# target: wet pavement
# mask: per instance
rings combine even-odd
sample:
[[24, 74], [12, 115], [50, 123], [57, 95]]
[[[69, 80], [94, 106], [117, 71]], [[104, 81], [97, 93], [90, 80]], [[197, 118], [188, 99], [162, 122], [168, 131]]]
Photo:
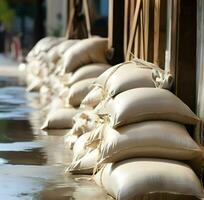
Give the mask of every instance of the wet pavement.
[[[17, 66], [13, 61], [9, 62], [0, 55], [0, 199], [5, 200], [28, 200], [32, 199], [53, 200], [75, 200], [95, 200], [110, 199], [110, 197], [106, 196], [103, 190], [97, 186], [96, 186], [94, 182], [83, 179], [76, 179], [82, 177], [69, 174], [64, 174], [65, 167], [71, 162], [72, 154], [64, 145], [63, 140], [63, 136], [68, 130], [44, 132], [38, 129], [39, 126], [43, 119], [40, 110], [36, 109], [38, 106], [38, 95], [34, 93], [27, 94], [25, 88], [22, 84], [21, 76], [17, 72]], [[11, 76], [9, 72], [13, 72]]]

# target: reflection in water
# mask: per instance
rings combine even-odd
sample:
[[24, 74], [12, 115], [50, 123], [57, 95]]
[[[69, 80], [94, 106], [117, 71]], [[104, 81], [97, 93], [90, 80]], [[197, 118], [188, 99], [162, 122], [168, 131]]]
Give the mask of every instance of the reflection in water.
[[64, 199], [69, 200], [92, 200], [96, 199], [98, 200], [109, 199], [100, 188], [95, 185], [92, 181], [75, 181], [76, 176], [64, 173], [65, 166], [71, 162], [72, 156], [71, 152], [66, 149], [63, 143], [63, 137], [68, 130], [57, 130], [48, 132], [39, 130], [39, 126], [40, 126], [45, 117], [41, 111], [36, 108], [40, 108], [37, 94], [26, 94], [24, 87], [16, 87], [17, 79], [11, 78], [0, 77], [0, 199], [7, 200], [37, 199], [48, 200], [59, 200]]

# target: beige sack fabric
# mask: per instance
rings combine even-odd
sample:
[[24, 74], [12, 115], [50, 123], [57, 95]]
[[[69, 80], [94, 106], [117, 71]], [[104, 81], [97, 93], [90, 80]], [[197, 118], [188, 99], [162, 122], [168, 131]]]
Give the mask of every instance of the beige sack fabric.
[[81, 111], [80, 110], [72, 108], [62, 108], [52, 111], [49, 113], [45, 122], [41, 128], [42, 129], [65, 129], [72, 128], [73, 124], [73, 118], [76, 114]]
[[90, 109], [90, 108], [92, 109], [96, 107], [105, 97], [105, 94], [104, 89], [99, 86], [95, 86], [86, 96], [82, 101], [80, 106], [83, 108]]
[[27, 91], [29, 92], [34, 91], [39, 91], [42, 85], [43, 84], [41, 79], [37, 77], [34, 79], [33, 80], [28, 86], [26, 90]]
[[91, 132], [88, 132], [84, 134], [79, 137], [75, 143], [73, 147], [73, 159], [74, 161], [78, 160], [84, 156], [88, 151], [90, 149], [86, 148], [86, 144], [88, 140], [88, 139], [90, 136]]
[[73, 39], [71, 40], [66, 40], [62, 42], [62, 43], [58, 45], [57, 50], [59, 56], [62, 57], [65, 52], [73, 45], [79, 41], [80, 40]]
[[110, 115], [111, 126], [117, 127], [128, 124], [138, 122], [149, 120], [165, 120], [178, 122], [184, 124], [189, 124], [194, 125], [199, 122], [199, 118], [192, 112], [188, 106], [181, 101], [181, 100], [168, 90], [156, 88], [138, 88], [123, 92], [118, 95], [114, 98], [109, 100], [104, 107], [104, 108], [97, 112], [100, 114], [106, 114]]
[[31, 50], [26, 57], [26, 60], [29, 62], [33, 60], [38, 55], [40, 51], [40, 47], [44, 44], [49, 42], [55, 38], [53, 37], [47, 37], [43, 38], [37, 42], [33, 48]]
[[118, 200], [128, 200], [139, 199], [144, 196], [149, 194], [156, 193], [167, 193], [181, 195], [189, 195], [200, 198], [203, 198], [203, 189], [199, 180], [195, 174], [190, 168], [190, 167], [182, 163], [174, 161], [169, 160], [151, 159], [145, 158], [147, 159], [131, 159], [120, 162], [113, 164], [108, 164], [98, 172], [95, 176], [95, 180], [97, 184], [104, 188], [109, 194]]
[[48, 51], [55, 46], [66, 40], [66, 38], [62, 37], [61, 38], [53, 37], [52, 38], [52, 39], [46, 42], [43, 42], [45, 43], [39, 45], [37, 51], [40, 52], [46, 52]]
[[72, 72], [76, 70], [78, 68], [87, 64], [94, 63], [107, 63], [106, 57], [107, 43], [107, 38], [93, 37], [94, 38], [90, 38], [82, 40], [73, 45], [64, 55], [63, 58], [63, 69], [62, 73]]
[[[160, 79], [155, 78], [155, 81], [153, 78], [153, 74], [157, 73], [158, 77], [163, 76], [159, 74], [164, 74], [164, 71], [160, 70], [153, 69], [147, 66], [139, 65], [133, 62], [126, 62], [117, 69], [109, 78], [106, 82], [105, 87], [105, 89], [109, 95], [109, 96], [113, 97], [120, 93], [131, 89], [143, 87], [157, 87], [162, 88], [163, 85], [160, 85], [160, 83], [155, 84], [155, 82], [159, 81]], [[171, 82], [168, 87], [165, 84], [165, 87], [169, 88], [170, 88], [171, 84]]]
[[75, 71], [71, 77], [69, 81], [69, 85], [71, 85], [81, 80], [87, 79], [89, 78], [93, 78], [97, 77], [101, 74], [108, 68], [111, 66], [109, 64], [97, 63], [92, 63], [94, 64], [89, 64], [82, 67]]
[[104, 87], [106, 83], [106, 82], [115, 71], [121, 66], [123, 65], [121, 64], [117, 64], [119, 65], [116, 65], [112, 67], [111, 67], [102, 73], [94, 82], [95, 85], [100, 85], [98, 86]]
[[101, 154], [99, 163], [115, 162], [131, 158], [144, 157], [163, 158], [177, 160], [192, 160], [199, 157], [202, 157], [202, 151], [199, 146], [195, 143], [188, 133], [184, 126], [174, 122], [164, 121], [148, 121], [144, 122], [138, 123], [121, 127], [116, 130], [108, 126], [105, 127], [102, 134], [101, 143], [99, 147]]
[[72, 85], [69, 92], [69, 98], [68, 96], [69, 102], [69, 104], [75, 107], [79, 106], [84, 98], [91, 90], [93, 86], [92, 85], [92, 84], [95, 79], [96, 78], [92, 78], [88, 79], [82, 80]]
[[74, 118], [75, 123], [74, 124], [71, 130], [70, 129], [70, 134], [75, 135], [79, 136], [78, 137], [85, 133], [93, 130], [97, 128], [97, 125], [98, 127], [100, 123], [100, 119], [99, 116], [93, 113], [81, 112], [83, 113], [79, 113], [80, 116], [76, 121], [75, 118], [77, 116], [77, 114]]
[[91, 174], [89, 175], [93, 174], [93, 170], [97, 163], [98, 158], [99, 154], [98, 150], [96, 149], [94, 150], [93, 150], [85, 154], [83, 157], [76, 161], [73, 161], [68, 168], [68, 171], [74, 174]]

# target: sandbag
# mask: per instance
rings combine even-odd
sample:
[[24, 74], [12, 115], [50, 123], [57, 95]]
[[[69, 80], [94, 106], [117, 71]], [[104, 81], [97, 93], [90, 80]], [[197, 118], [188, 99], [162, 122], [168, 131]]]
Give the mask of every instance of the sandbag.
[[76, 135], [69, 134], [69, 132], [65, 135], [64, 139], [65, 145], [69, 147], [68, 148], [72, 150], [74, 145], [78, 139], [78, 136]]
[[74, 39], [70, 39], [72, 40], [66, 40], [62, 42], [62, 43], [58, 45], [57, 50], [59, 56], [62, 57], [65, 52], [73, 45], [79, 41], [80, 40]]
[[69, 104], [75, 107], [79, 106], [86, 95], [89, 93], [93, 86], [92, 85], [92, 84], [95, 79], [93, 78], [88, 79], [82, 80], [72, 85], [70, 88], [69, 94], [68, 98]]
[[43, 84], [40, 88], [39, 93], [40, 101], [41, 105], [45, 106], [46, 105], [51, 101], [52, 95], [51, 91], [49, 87], [47, 85]]
[[[165, 72], [160, 69], [154, 69], [150, 67], [147, 65], [137, 64], [134, 62], [126, 62], [115, 70], [115, 71], [109, 78], [106, 82], [105, 87], [105, 89], [109, 96], [113, 97], [120, 93], [130, 89], [138, 88], [143, 87], [157, 87], [162, 88], [164, 87], [168, 89], [171, 87], [172, 81], [173, 79], [170, 74], [168, 80], [169, 84], [164, 84], [165, 81], [161, 81], [161, 78], [165, 79], [165, 75], [164, 77]], [[156, 84], [154, 83], [159, 82]]]
[[53, 36], [50, 40], [42, 43], [38, 46], [37, 52], [46, 52], [48, 51], [55, 46], [66, 40], [66, 38], [62, 37], [60, 38], [54, 37]]
[[179, 98], [169, 91], [164, 89], [154, 88], [138, 88], [136, 89], [132, 89], [119, 94], [114, 98], [109, 100], [102, 109], [98, 111], [98, 114], [105, 114], [110, 115], [110, 122], [113, 127], [117, 127], [128, 124], [138, 122], [149, 120], [166, 120], [178, 122], [184, 124], [196, 125], [199, 121], [199, 119], [190, 109], [187, 105], [182, 102]]
[[105, 189], [110, 195], [118, 200], [128, 200], [139, 199], [147, 195], [151, 195], [153, 193], [160, 193], [180, 195], [185, 195], [181, 198], [182, 200], [186, 199], [185, 196], [191, 196], [196, 197], [199, 199], [203, 198], [203, 189], [201, 183], [196, 175], [188, 165], [175, 161], [170, 160], [152, 159], [144, 158], [146, 159], [131, 159], [120, 162], [113, 164], [108, 164], [97, 173], [94, 178], [97, 184]]
[[33, 80], [28, 86], [26, 90], [26, 91], [30, 92], [35, 91], [39, 91], [43, 83], [41, 79], [37, 77], [36, 76], [34, 80], [33, 78]]
[[121, 66], [122, 66], [123, 62], [122, 64], [119, 64], [109, 68], [100, 75], [94, 82], [94, 84], [100, 86], [100, 87], [104, 87], [106, 83], [106, 82], [115, 71]]
[[56, 110], [65, 108], [64, 107], [64, 103], [62, 99], [57, 97], [53, 97], [51, 102], [48, 104], [46, 108], [47, 108], [47, 110], [51, 111], [49, 112], [54, 112]]
[[71, 77], [69, 81], [69, 85], [71, 85], [81, 80], [87, 79], [89, 78], [93, 78], [97, 77], [102, 73], [108, 68], [111, 66], [109, 64], [97, 63], [92, 63], [94, 64], [89, 64], [82, 67], [76, 70]]
[[177, 160], [192, 160], [202, 156], [202, 151], [200, 147], [196, 144], [190, 136], [186, 129], [183, 125], [174, 122], [164, 121], [148, 121], [129, 125], [118, 128], [117, 130], [110, 127], [111, 126], [106, 126], [103, 131], [99, 148], [100, 153], [99, 163], [115, 162], [131, 158], [144, 157], [163, 158]]
[[79, 112], [80, 112], [80, 110], [72, 108], [62, 108], [52, 111], [49, 113], [45, 122], [41, 128], [42, 129], [65, 129], [72, 128], [73, 124], [73, 116]]
[[75, 143], [73, 147], [73, 161], [76, 161], [82, 158], [89, 150], [89, 148], [86, 148], [86, 144], [88, 140], [88, 139], [90, 136], [91, 132], [88, 132], [84, 134], [79, 137], [78, 138]]
[[96, 149], [94, 150], [93, 150], [85, 154], [83, 157], [76, 161], [73, 161], [70, 165], [67, 170], [71, 173], [76, 174], [91, 174], [89, 175], [93, 174], [93, 170], [97, 163], [98, 158], [99, 154], [98, 150]]
[[32, 48], [26, 57], [27, 62], [29, 62], [33, 60], [34, 58], [35, 60], [35, 58], [40, 51], [40, 47], [41, 45], [42, 47], [43, 43], [47, 43], [54, 39], [54, 37], [47, 37], [43, 38], [37, 42], [33, 48]]
[[78, 42], [71, 47], [70, 47], [69, 51], [66, 52], [63, 57], [63, 69], [62, 73], [72, 72], [76, 70], [78, 68], [87, 64], [94, 63], [107, 63], [106, 57], [107, 43], [107, 38], [93, 37], [94, 38], [90, 38], [82, 40]]
[[103, 88], [99, 86], [95, 86], [86, 96], [82, 101], [80, 107], [83, 108], [89, 109], [90, 108], [92, 109], [96, 107], [105, 97], [105, 93]]
[[56, 64], [56, 63], [60, 57], [59, 56], [57, 49], [59, 45], [57, 45], [55, 46], [48, 51], [46, 55], [46, 59], [48, 63], [52, 63]]
[[96, 114], [92, 112], [86, 111], [82, 111], [84, 112], [78, 113], [78, 114], [74, 116], [73, 120], [75, 121], [75, 124], [74, 124], [70, 133], [74, 135], [80, 136], [85, 133], [91, 131], [95, 129], [102, 123], [100, 117]]

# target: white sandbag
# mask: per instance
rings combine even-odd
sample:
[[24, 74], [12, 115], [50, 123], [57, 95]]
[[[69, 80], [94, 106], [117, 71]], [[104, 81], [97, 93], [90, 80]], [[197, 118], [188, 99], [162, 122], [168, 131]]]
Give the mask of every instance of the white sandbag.
[[102, 123], [100, 117], [96, 114], [92, 112], [86, 111], [84, 111], [75, 115], [73, 119], [75, 122], [70, 132], [70, 134], [80, 136], [85, 133], [91, 131], [95, 129]]
[[51, 63], [52, 62], [56, 64], [57, 60], [59, 60], [61, 58], [65, 51], [67, 51], [71, 46], [75, 44], [78, 40], [67, 40], [63, 41], [58, 44], [57, 44], [50, 49], [47, 53], [46, 55], [47, 57], [47, 61]]
[[72, 40], [66, 40], [62, 42], [62, 43], [58, 45], [57, 50], [59, 56], [62, 57], [65, 52], [73, 45], [79, 41], [80, 40], [74, 39], [70, 39]]
[[65, 103], [67, 102], [65, 102], [69, 95], [69, 88], [68, 87], [65, 87], [60, 91], [59, 96], [60, 100], [61, 98]]
[[75, 143], [73, 147], [73, 161], [76, 161], [82, 158], [89, 150], [90, 149], [86, 147], [86, 142], [87, 144], [88, 139], [90, 136], [91, 132], [88, 132], [84, 134], [79, 137], [78, 138]]
[[62, 84], [68, 87], [70, 78], [72, 77], [72, 73], [66, 73], [63, 75], [57, 75], [57, 76]]
[[190, 136], [186, 129], [183, 125], [174, 122], [164, 121], [148, 121], [129, 125], [118, 128], [117, 130], [110, 127], [111, 126], [106, 126], [103, 131], [101, 141], [99, 147], [101, 153], [99, 163], [115, 162], [124, 160], [130, 158], [144, 157], [163, 158], [177, 160], [192, 160], [202, 156], [202, 151], [200, 147], [196, 144]]
[[82, 40], [78, 42], [71, 47], [70, 47], [69, 51], [66, 52], [63, 57], [63, 69], [62, 73], [72, 72], [76, 70], [78, 68], [87, 64], [94, 63], [107, 63], [106, 57], [107, 43], [107, 38], [93, 37], [94, 38], [90, 38]]
[[30, 92], [35, 91], [39, 91], [43, 83], [41, 79], [37, 77], [34, 77], [36, 78], [32, 80], [32, 81], [28, 86], [26, 90], [26, 91]]
[[42, 43], [46, 43], [52, 40], [54, 37], [47, 37], [43, 38], [36, 43], [35, 45], [31, 50], [26, 57], [27, 62], [29, 62], [33, 60], [33, 58], [34, 60], [37, 54], [38, 54], [40, 50], [40, 46], [44, 44]]
[[50, 40], [39, 45], [39, 49], [36, 51], [41, 52], [46, 52], [48, 51], [55, 46], [66, 40], [67, 39], [62, 37], [60, 38], [54, 37], [50, 39]]
[[109, 64], [97, 63], [92, 63], [94, 64], [89, 64], [82, 67], [76, 70], [71, 77], [69, 81], [69, 85], [71, 85], [81, 80], [87, 79], [89, 78], [93, 78], [97, 77], [101, 74], [108, 68], [111, 66]]
[[115, 71], [121, 66], [122, 66], [123, 62], [122, 64], [119, 64], [109, 68], [100, 75], [94, 82], [94, 84], [100, 86], [100, 87], [104, 87], [106, 83], [106, 82]]
[[[165, 72], [160, 69], [153, 69], [147, 65], [143, 65], [141, 64], [139, 65], [134, 62], [126, 62], [115, 70], [115, 71], [109, 78], [106, 82], [105, 87], [105, 89], [109, 96], [113, 97], [120, 93], [131, 89], [143, 87], [156, 87], [163, 88], [163, 85], [164, 87], [169, 89], [171, 87], [172, 81], [169, 81], [169, 84], [163, 84], [164, 81], [160, 81], [162, 78], [165, 79], [165, 75], [164, 77]], [[169, 78], [169, 80], [173, 80], [173, 78]], [[156, 84], [157, 80], [159, 82]], [[154, 78], [153, 80], [153, 76], [154, 74]], [[171, 75], [168, 76], [171, 77]]]
[[75, 107], [79, 106], [86, 95], [89, 93], [93, 86], [92, 84], [95, 79], [96, 78], [92, 78], [88, 79], [82, 80], [74, 84], [70, 87], [69, 96], [68, 98], [69, 104]]
[[40, 89], [39, 92], [40, 101], [41, 105], [45, 105], [44, 106], [48, 104], [49, 103], [50, 103], [52, 96], [51, 90], [50, 89], [47, 85], [43, 84]]
[[110, 122], [112, 126], [117, 127], [127, 124], [149, 120], [166, 120], [178, 122], [184, 124], [189, 124], [194, 125], [198, 123], [199, 119], [190, 109], [187, 105], [182, 102], [179, 98], [169, 91], [164, 89], [154, 88], [139, 88], [135, 89], [129, 90], [119, 94], [115, 98], [111, 99], [105, 104], [104, 108], [97, 112], [100, 114], [106, 114], [110, 115]]
[[89, 109], [89, 108], [93, 109], [94, 108], [104, 99], [106, 95], [105, 96], [105, 92], [103, 88], [99, 86], [95, 86], [86, 96], [82, 101], [80, 107], [83, 108]]
[[155, 87], [166, 89], [170, 89], [173, 83], [173, 78], [171, 74], [170, 73], [163, 70], [156, 65], [152, 63], [145, 61], [141, 59], [136, 58], [131, 61], [135, 63], [140, 67], [149, 68], [153, 69], [152, 78], [155, 84]]
[[60, 109], [59, 109], [52, 111], [49, 113], [45, 122], [41, 128], [42, 129], [65, 129], [72, 128], [73, 124], [73, 116], [79, 112], [79, 110], [78, 109], [70, 108], [62, 108]]
[[[110, 195], [118, 200], [128, 200], [139, 199], [146, 196], [150, 195], [153, 193], [160, 193], [191, 196], [197, 197], [199, 199], [204, 198], [202, 185], [196, 175], [188, 165], [178, 162], [169, 160], [153, 159], [147, 159], [131, 159], [120, 162], [113, 164], [108, 164], [97, 173], [94, 178], [97, 184], [105, 189]], [[186, 196], [183, 196], [182, 200], [184, 200]]]
[[64, 103], [62, 99], [57, 97], [53, 97], [50, 103], [50, 104], [47, 105], [47, 109], [51, 112], [54, 112], [56, 110], [65, 108], [64, 107]]
[[48, 51], [46, 55], [46, 60], [48, 63], [52, 63], [56, 64], [59, 58], [60, 58], [58, 53], [57, 49], [59, 45], [59, 44], [55, 46]]
[[[94, 138], [94, 139], [90, 136], [92, 136], [93, 132], [92, 134], [93, 131], [95, 136], [96, 135], [100, 134], [102, 130], [101, 131], [102, 127], [101, 122], [92, 121], [88, 122], [85, 120], [79, 119], [73, 126], [72, 128], [65, 137], [65, 143], [67, 143], [70, 149], [73, 149], [73, 147], [79, 138], [83, 135], [90, 132], [88, 139], [86, 143], [87, 147], [87, 149], [95, 149], [99, 144], [100, 140], [98, 138]], [[91, 140], [90, 138], [91, 137]], [[92, 142], [89, 142], [90, 141]]]
[[69, 135], [69, 131], [65, 136], [64, 138], [64, 142], [67, 147], [71, 150], [72, 150], [74, 145], [78, 139], [78, 136], [70, 134]]
[[87, 153], [80, 159], [76, 161], [73, 161], [70, 165], [67, 170], [71, 173], [76, 174], [93, 174], [93, 170], [97, 163], [98, 158], [99, 154], [98, 150], [96, 149], [94, 150], [93, 150]]

